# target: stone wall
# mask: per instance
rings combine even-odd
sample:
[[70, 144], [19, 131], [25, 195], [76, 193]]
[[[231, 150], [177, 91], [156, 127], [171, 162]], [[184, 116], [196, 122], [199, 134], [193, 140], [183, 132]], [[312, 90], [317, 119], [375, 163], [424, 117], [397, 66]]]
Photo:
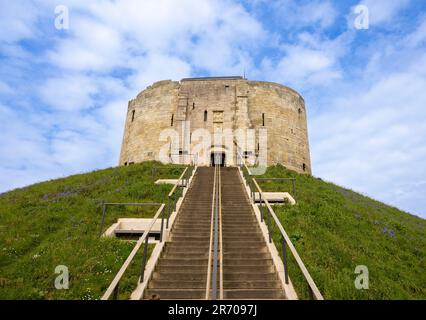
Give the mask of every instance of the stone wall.
[[[255, 149], [259, 148], [257, 132], [262, 128], [267, 129], [267, 161], [269, 165], [279, 163], [298, 172], [311, 173], [311, 168], [308, 139], [306, 111], [303, 98], [294, 90], [275, 83], [244, 80], [239, 77], [227, 77], [223, 78], [206, 78], [184, 79], [179, 82], [169, 80], [157, 82], [143, 91], [133, 100], [129, 101], [120, 160], [120, 166], [148, 160], [160, 160], [160, 152], [172, 158], [173, 162], [185, 162], [186, 152], [189, 158], [194, 159], [194, 147], [199, 141], [192, 136], [197, 134], [197, 129], [204, 129], [211, 133], [215, 130], [232, 133], [239, 129], [255, 129], [256, 135], [252, 143]], [[227, 145], [218, 146], [213, 143], [207, 153], [212, 152], [221, 146], [226, 154], [226, 165], [233, 165], [236, 160], [235, 151]], [[175, 130], [179, 133], [180, 145], [171, 145], [170, 139], [166, 136]], [[162, 131], [164, 136], [160, 138]], [[247, 147], [242, 146], [243, 151]]]

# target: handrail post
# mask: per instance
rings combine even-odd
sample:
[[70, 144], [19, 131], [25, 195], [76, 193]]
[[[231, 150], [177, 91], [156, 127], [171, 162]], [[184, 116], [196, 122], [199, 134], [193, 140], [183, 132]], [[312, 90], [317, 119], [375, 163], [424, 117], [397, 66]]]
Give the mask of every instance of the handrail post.
[[310, 300], [314, 300], [314, 295], [312, 289], [308, 283], [308, 291]]
[[255, 191], [253, 181], [253, 177], [251, 180], [251, 184], [250, 188], [252, 193], [252, 199], [254, 205], [256, 203], [255, 198]]
[[164, 208], [163, 206], [162, 213], [161, 222], [160, 237], [160, 242], [164, 241], [163, 240], [164, 224], [164, 218], [165, 220], [164, 215]]
[[102, 234], [103, 229], [105, 220], [106, 210], [106, 205], [103, 201], [102, 203], [102, 218], [100, 228], [100, 232], [99, 236], [103, 235]]
[[293, 195], [295, 200], [297, 201], [296, 190], [295, 180], [294, 177], [292, 181], [293, 187]]
[[169, 217], [171, 214], [171, 208], [170, 204], [171, 206], [170, 201], [171, 203], [170, 198], [171, 197], [169, 194], [168, 199], [168, 209], [167, 216], [166, 229], [170, 228], [169, 227]]
[[118, 283], [114, 289], [113, 296], [113, 300], [118, 300], [119, 289], [119, 285]]
[[[259, 193], [260, 201], [260, 221], [263, 222], [263, 209], [264, 211], [262, 203], [263, 202], [262, 195], [263, 194]], [[265, 202], [264, 205], [266, 205]]]
[[149, 239], [148, 234], [145, 239], [144, 248], [143, 256], [142, 259], [141, 274], [140, 278], [140, 282], [141, 284], [144, 280], [144, 276], [146, 263], [147, 257], [148, 239]]
[[271, 229], [270, 213], [268, 209], [266, 212], [267, 216], [268, 231], [269, 239], [269, 243], [271, 243], [272, 242]]
[[282, 237], [282, 245], [283, 261], [284, 269], [285, 283], [288, 284], [289, 284], [288, 274], [287, 259], [287, 245], [285, 240], [283, 236]]

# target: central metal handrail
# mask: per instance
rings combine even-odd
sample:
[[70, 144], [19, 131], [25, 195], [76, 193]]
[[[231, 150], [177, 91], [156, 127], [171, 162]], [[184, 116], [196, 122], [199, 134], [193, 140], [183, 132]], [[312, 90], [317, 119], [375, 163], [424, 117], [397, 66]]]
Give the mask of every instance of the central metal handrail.
[[206, 292], [205, 299], [217, 300], [218, 296], [218, 278], [219, 280], [219, 299], [223, 299], [223, 268], [222, 261], [223, 263], [222, 246], [222, 230], [221, 225], [222, 225], [221, 192], [221, 177], [220, 166], [216, 164], [214, 171], [212, 207], [211, 226], [209, 252], [207, 275]]
[[298, 253], [281, 223], [257, 182], [255, 178], [250, 177], [251, 173], [240, 153], [236, 153], [241, 157], [243, 168], [247, 171], [249, 180], [248, 182], [252, 197], [254, 201], [254, 193], [256, 189], [259, 194], [260, 201], [260, 205], [259, 209], [260, 213], [260, 221], [264, 223], [263, 204], [266, 209], [266, 222], [268, 233], [269, 243], [272, 243], [272, 233], [273, 233], [270, 216], [272, 217], [278, 227], [281, 237], [284, 271], [285, 284], [289, 284], [289, 279], [287, 261], [287, 247], [288, 247], [304, 277], [308, 285], [310, 299], [324, 300], [324, 299]]
[[219, 185], [218, 189], [219, 197], [219, 299], [223, 301], [223, 244], [222, 223], [222, 190], [221, 175], [220, 166], [219, 169]]
[[207, 301], [210, 297], [211, 279], [212, 273], [211, 275], [212, 259], [213, 244], [214, 232], [214, 222], [215, 214], [214, 216], [215, 208], [215, 203], [216, 193], [215, 193], [217, 181], [216, 180], [217, 176], [216, 175], [217, 168], [215, 167], [214, 171], [213, 188], [212, 196], [211, 215], [210, 239], [208, 252], [209, 254], [208, 259], [207, 270], [207, 274], [206, 289], [205, 298]]
[[217, 297], [217, 289], [218, 269], [219, 247], [219, 208], [220, 204], [219, 200], [220, 178], [220, 169], [218, 165], [215, 165], [216, 183], [215, 194], [214, 217], [214, 235], [213, 256], [213, 260], [212, 283], [212, 292], [211, 299], [216, 301]]

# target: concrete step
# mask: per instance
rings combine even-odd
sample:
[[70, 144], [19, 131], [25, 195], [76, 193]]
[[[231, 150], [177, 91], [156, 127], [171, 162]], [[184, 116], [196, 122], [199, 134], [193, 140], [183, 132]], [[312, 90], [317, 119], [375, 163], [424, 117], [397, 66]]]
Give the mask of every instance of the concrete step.
[[247, 289], [232, 289], [228, 290], [224, 290], [224, 299], [257, 299], [255, 300], [262, 299], [284, 299], [285, 297], [282, 289], [251, 289], [253, 290]]
[[193, 252], [184, 252], [186, 251], [180, 252], [175, 252], [171, 251], [167, 252], [167, 256], [163, 256], [166, 258], [171, 259], [181, 259], [179, 258], [188, 259], [195, 259], [208, 258], [208, 250], [202, 252], [201, 253], [199, 252], [191, 253]]
[[160, 273], [156, 271], [153, 275], [152, 279], [168, 281], [180, 281], [178, 280], [187, 281], [203, 281], [205, 282], [207, 278], [207, 272], [186, 272], [180, 271], [164, 272]]
[[281, 289], [281, 284], [277, 279], [269, 280], [251, 280], [249, 281], [241, 279], [242, 280], [232, 281], [227, 281], [224, 285], [224, 290], [229, 289]]
[[237, 246], [242, 247], [246, 246], [249, 247], [256, 247], [256, 246], [260, 247], [265, 246], [265, 243], [256, 239], [236, 239], [231, 241], [229, 240], [223, 243], [224, 248], [229, 247], [233, 247]]
[[199, 230], [193, 229], [195, 230], [177, 230], [173, 231], [172, 236], [173, 237], [178, 237], [193, 236], [197, 237], [210, 236], [210, 229], [207, 230], [207, 229], [203, 231], [204, 230]]
[[190, 242], [199, 241], [197, 242], [209, 241], [210, 239], [210, 235], [209, 233], [205, 235], [197, 235], [191, 234], [181, 235], [177, 235], [173, 234], [172, 237], [172, 241], [177, 242]]
[[265, 259], [253, 258], [227, 258], [225, 259], [224, 260], [224, 264], [232, 266], [242, 265], [245, 266], [273, 266], [273, 260], [270, 258]]
[[167, 254], [171, 253], [174, 254], [186, 254], [184, 253], [193, 254], [208, 254], [209, 248], [208, 244], [207, 246], [197, 247], [189, 247], [175, 246], [169, 247], [164, 249], [164, 253]]
[[159, 263], [159, 266], [185, 266], [189, 265], [194, 266], [203, 266], [207, 265], [208, 261], [208, 257], [206, 258], [179, 258], [177, 259], [173, 258], [169, 258], [168, 256], [164, 256]]
[[224, 274], [229, 273], [234, 273], [243, 272], [250, 273], [263, 272], [261, 273], [275, 272], [275, 269], [273, 265], [272, 266], [262, 265], [263, 266], [255, 265], [226, 265], [224, 264], [223, 268], [223, 272]]
[[161, 300], [166, 300], [173, 299], [171, 300], [186, 299], [204, 299], [206, 294], [205, 289], [147, 289], [145, 292], [144, 297], [148, 299], [153, 295], [155, 295]]
[[223, 246], [224, 254], [228, 254], [227, 253], [231, 254], [240, 252], [255, 253], [264, 253], [269, 252], [267, 247], [264, 245], [259, 244], [257, 245], [246, 246], [239, 244], [237, 244], [233, 245], [228, 243], [224, 243]]
[[178, 266], [166, 265], [162, 265], [160, 260], [160, 262], [156, 267], [156, 271], [161, 273], [162, 272], [172, 272], [177, 270], [175, 269], [185, 269], [183, 270], [187, 273], [198, 272], [207, 272], [207, 263], [204, 265], [198, 265], [200, 266], [194, 265], [181, 265], [177, 267]]
[[223, 233], [223, 241], [233, 241], [241, 239], [242, 240], [252, 240], [261, 241], [264, 239], [262, 234], [258, 233], [238, 234], [237, 232], [233, 232], [231, 233]]
[[260, 253], [258, 252], [247, 252], [235, 251], [237, 252], [227, 253], [223, 253], [224, 260], [227, 259], [236, 259], [240, 258], [245, 259], [257, 258], [260, 259], [266, 259], [270, 258], [270, 254], [267, 252]]
[[171, 288], [178, 289], [205, 289], [206, 287], [206, 279], [198, 280], [159, 280], [153, 279], [155, 280], [150, 281], [149, 286], [150, 289], [173, 289]]
[[257, 273], [249, 272], [238, 272], [234, 273], [224, 273], [223, 275], [224, 281], [224, 285], [226, 285], [227, 281], [278, 281], [278, 277], [277, 273], [273, 272], [255, 272]]

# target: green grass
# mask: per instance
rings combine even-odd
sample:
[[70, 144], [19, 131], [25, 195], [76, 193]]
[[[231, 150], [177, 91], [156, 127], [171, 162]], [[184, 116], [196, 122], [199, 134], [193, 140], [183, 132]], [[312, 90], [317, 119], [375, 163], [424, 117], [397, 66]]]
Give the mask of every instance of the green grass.
[[[163, 166], [153, 161], [128, 167], [113, 168], [41, 183], [0, 195], [0, 299], [99, 299], [102, 295], [134, 246], [135, 242], [98, 238], [101, 214], [101, 201], [116, 202], [165, 202], [171, 185], [154, 185], [154, 180], [160, 178], [177, 178], [183, 169], [160, 170], [154, 179], [151, 174], [151, 166]], [[426, 221], [351, 191], [313, 177], [298, 174], [279, 166], [268, 168], [265, 177], [293, 177], [297, 179], [297, 196], [298, 202], [296, 206], [275, 206], [275, 211], [320, 290], [326, 299], [426, 299]], [[120, 299], [128, 298], [135, 287], [140, 270], [141, 256], [139, 252], [120, 284]], [[106, 227], [121, 217], [151, 217], [157, 208], [108, 208]], [[70, 290], [56, 290], [54, 286], [56, 265], [67, 265], [70, 273]], [[366, 265], [369, 270], [369, 290], [356, 290], [354, 284], [356, 276], [354, 270], [357, 265]], [[291, 278], [300, 296], [306, 298], [306, 285], [294, 261], [290, 259], [289, 269]], [[291, 191], [291, 183], [264, 182], [260, 184], [264, 191]], [[279, 235], [275, 226], [274, 240], [280, 252]]]
[[[165, 203], [168, 194], [171, 189], [171, 185], [155, 185], [154, 180], [159, 178], [177, 178], [183, 169], [160, 170], [154, 179], [151, 174], [151, 166], [163, 166], [155, 162], [147, 162], [127, 167], [113, 168], [41, 183], [0, 195], [0, 299], [99, 299], [106, 289], [134, 246], [135, 242], [112, 239], [99, 238], [101, 211], [100, 205], [102, 201], [113, 202], [156, 202]], [[106, 228], [120, 217], [152, 217], [158, 208], [137, 208], [108, 208], [106, 223]], [[141, 262], [141, 253], [139, 253], [120, 284], [120, 298], [126, 298], [133, 290], [136, 284]], [[70, 281], [70, 290], [58, 290], [54, 288], [55, 268], [58, 264], [69, 267]]]
[[[297, 179], [296, 187], [298, 203], [294, 206], [273, 206], [277, 215], [325, 299], [426, 299], [426, 220], [422, 219], [349, 190], [310, 176], [298, 174], [288, 170], [281, 166], [269, 167], [264, 177], [289, 177]], [[301, 298], [307, 298], [307, 286], [293, 259], [291, 258], [289, 268], [290, 276]], [[356, 276], [354, 272], [357, 265], [366, 265], [369, 271], [369, 290], [356, 290], [354, 283]], [[260, 185], [263, 191], [291, 191], [291, 183], [263, 182]], [[277, 247], [281, 252], [280, 235], [274, 225], [274, 239]]]

